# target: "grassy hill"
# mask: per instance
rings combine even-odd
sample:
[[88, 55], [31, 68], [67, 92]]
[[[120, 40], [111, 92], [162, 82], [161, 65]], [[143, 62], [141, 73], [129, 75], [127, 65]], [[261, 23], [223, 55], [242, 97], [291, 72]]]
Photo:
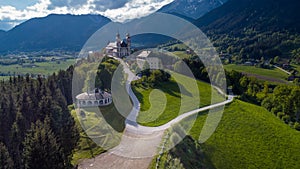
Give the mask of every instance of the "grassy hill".
[[[201, 107], [212, 104], [211, 101], [211, 85], [207, 83], [200, 81], [194, 81], [192, 78], [182, 75], [172, 72], [172, 79], [168, 82], [164, 82], [154, 88], [145, 88], [142, 86], [134, 86], [133, 90], [139, 100], [141, 104], [141, 111], [138, 116], [137, 121], [141, 124], [147, 126], [159, 126], [164, 124], [170, 121], [175, 118], [179, 115], [198, 108]], [[221, 96], [216, 100], [214, 100], [214, 103], [219, 102], [223, 100]], [[200, 102], [195, 103], [197, 97], [196, 94], [199, 93]], [[218, 96], [216, 89], [212, 91]], [[184, 88], [180, 91], [180, 87]]]
[[[226, 106], [223, 117], [216, 131], [205, 143], [201, 144], [191, 142], [190, 135], [194, 140], [198, 140], [199, 136], [207, 115], [205, 112], [199, 114], [194, 126], [189, 133], [190, 136], [188, 136], [178, 145], [162, 156], [162, 163], [159, 164], [159, 168], [163, 168], [170, 165], [168, 163], [169, 156], [180, 161], [181, 165], [185, 168], [194, 168], [192, 161], [198, 160], [200, 163], [194, 163], [205, 168], [218, 168], [222, 169], [243, 168], [284, 168], [295, 169], [300, 168], [300, 144], [300, 133], [297, 131], [291, 128], [265, 109], [261, 107], [237, 100], [227, 106]], [[154, 168], [156, 162], [153, 162], [151, 168]], [[182, 145], [186, 146], [184, 150], [182, 149]]]
[[[237, 100], [230, 105], [226, 107], [223, 118], [216, 131], [208, 141], [201, 145], [204, 152], [210, 159], [213, 165], [217, 168], [296, 168], [300, 168], [300, 144], [299, 146], [300, 138], [300, 133], [288, 126], [278, 119], [271, 113], [261, 107], [257, 106]], [[197, 120], [196, 125], [191, 131], [190, 133], [193, 138], [197, 140], [198, 138], [201, 127], [205, 119], [205, 115], [203, 116], [200, 115]]]

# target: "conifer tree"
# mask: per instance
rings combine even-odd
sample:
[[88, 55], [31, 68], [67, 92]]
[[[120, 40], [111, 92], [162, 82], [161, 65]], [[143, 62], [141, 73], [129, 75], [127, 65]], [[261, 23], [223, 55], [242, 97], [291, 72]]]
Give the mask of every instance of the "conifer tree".
[[6, 147], [3, 143], [0, 142], [0, 169], [13, 169], [14, 167], [12, 159], [11, 159], [8, 151]]
[[63, 156], [61, 152], [61, 149], [55, 136], [50, 127], [50, 120], [47, 116], [42, 124], [42, 122], [38, 120], [35, 124], [32, 124], [31, 128], [26, 137], [24, 143], [24, 151], [23, 153], [25, 169], [61, 169], [66, 168], [64, 162]]

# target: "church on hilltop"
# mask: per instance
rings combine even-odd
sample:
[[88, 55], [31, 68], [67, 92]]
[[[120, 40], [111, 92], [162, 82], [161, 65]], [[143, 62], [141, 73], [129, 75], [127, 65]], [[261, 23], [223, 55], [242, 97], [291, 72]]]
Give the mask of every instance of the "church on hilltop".
[[116, 41], [114, 42], [109, 42], [105, 49], [106, 49], [106, 54], [109, 55], [122, 58], [123, 57], [129, 56], [131, 53], [131, 38], [129, 33], [126, 34], [126, 40], [121, 40], [120, 35], [118, 32], [116, 36]]

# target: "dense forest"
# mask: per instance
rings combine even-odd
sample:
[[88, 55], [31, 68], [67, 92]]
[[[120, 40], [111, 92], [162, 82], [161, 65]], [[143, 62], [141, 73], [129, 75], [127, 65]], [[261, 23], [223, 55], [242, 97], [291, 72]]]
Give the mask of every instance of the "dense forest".
[[79, 138], [79, 134], [75, 125], [75, 121], [69, 112], [67, 105], [72, 102], [71, 95], [71, 90], [69, 82], [72, 76], [72, 66], [66, 71], [60, 71], [57, 76], [54, 74], [46, 79], [40, 77], [32, 80], [29, 76], [25, 77], [12, 77], [7, 81], [1, 81], [0, 86], [1, 90], [0, 103], [0, 156], [1, 168], [10, 169], [47, 169], [72, 168], [71, 161], [72, 152]]

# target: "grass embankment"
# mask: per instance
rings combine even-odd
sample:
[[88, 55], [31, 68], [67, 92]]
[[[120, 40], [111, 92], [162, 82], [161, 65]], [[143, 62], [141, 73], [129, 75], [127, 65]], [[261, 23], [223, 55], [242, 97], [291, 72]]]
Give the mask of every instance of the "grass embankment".
[[104, 152], [105, 152], [105, 148], [111, 148], [115, 146], [119, 143], [122, 133], [125, 127], [125, 117], [119, 114], [114, 105], [113, 104], [108, 106], [100, 108], [100, 111], [95, 108], [86, 108], [80, 110], [85, 112], [83, 116], [80, 112], [76, 112], [76, 110], [71, 110], [72, 115], [76, 120], [77, 125], [80, 131], [80, 138], [78, 146], [73, 155], [73, 159], [72, 164], [79, 164], [80, 160], [85, 159], [92, 158]]
[[252, 66], [248, 66], [232, 64], [228, 64], [230, 65], [224, 65], [224, 68], [228, 71], [234, 70], [237, 71], [244, 73], [250, 76], [253, 76], [259, 79], [269, 81], [276, 82], [280, 82], [285, 83], [288, 76], [288, 74], [276, 68], [270, 69], [256, 68], [258, 67]]
[[[170, 81], [162, 83], [155, 88], [144, 88], [140, 86], [138, 87], [134, 86], [133, 90], [141, 104], [141, 111], [137, 119], [138, 123], [139, 123], [145, 126], [159, 126], [165, 124], [175, 118], [179, 115], [198, 108], [211, 104], [211, 85], [207, 83], [195, 80], [189, 77], [175, 73], [172, 73], [172, 77]], [[213, 90], [214, 94], [218, 96], [214, 102], [215, 103], [224, 100], [217, 92], [216, 90]], [[198, 93], [201, 96], [197, 96]]]
[[[69, 66], [74, 64], [75, 63], [75, 59], [69, 59], [65, 61], [60, 61], [59, 64], [56, 62], [48, 62], [34, 63], [35, 67], [23, 67], [20, 65], [11, 65], [7, 66], [1, 65], [0, 68], [0, 73], [4, 73], [7, 74], [7, 73], [19, 75], [17, 74], [35, 74], [50, 75], [54, 73], [54, 72], [58, 72], [60, 70], [66, 70]], [[5, 76], [0, 76], [0, 80], [5, 79], [3, 80], [9, 79], [9, 77]]]
[[[229, 169], [236, 168], [283, 168], [296, 169], [300, 168], [300, 143], [300, 132], [297, 131], [291, 128], [265, 109], [261, 107], [237, 100], [225, 107], [224, 115], [214, 134], [204, 143], [200, 144], [195, 141], [195, 145], [191, 144], [190, 135], [194, 140], [198, 140], [202, 128], [207, 116], [206, 112], [199, 113], [198, 117], [188, 136], [178, 145], [163, 155], [161, 164], [159, 163], [160, 168], [167, 166], [168, 156], [172, 155], [172, 159], [179, 159], [183, 168], [194, 168], [192, 161], [199, 160], [200, 164], [196, 163], [196, 164], [205, 168]], [[155, 162], [154, 160], [150, 168], [155, 168]], [[181, 148], [182, 144], [186, 146], [184, 150]], [[201, 147], [198, 149], [192, 148], [194, 147]]]

